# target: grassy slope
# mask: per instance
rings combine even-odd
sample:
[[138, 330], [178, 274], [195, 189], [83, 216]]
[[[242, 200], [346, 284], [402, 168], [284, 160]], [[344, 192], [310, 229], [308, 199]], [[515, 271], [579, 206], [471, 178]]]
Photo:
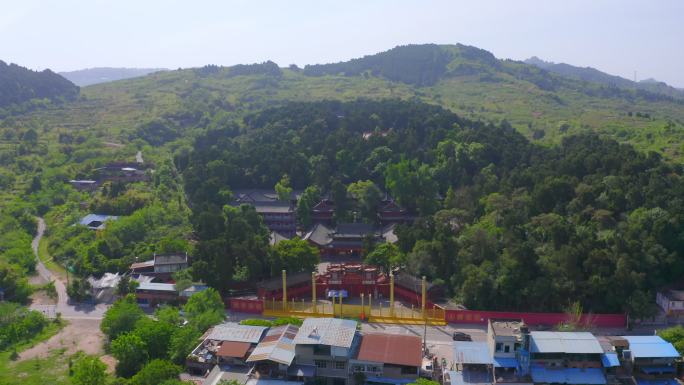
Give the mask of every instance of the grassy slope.
[[[11, 361], [10, 357], [12, 350], [0, 351], [0, 385], [12, 385], [20, 383], [24, 385], [61, 384], [70, 384], [67, 372], [68, 364], [68, 358], [64, 354], [64, 350], [56, 350], [51, 352], [49, 358], [43, 359], [32, 359], [19, 362]], [[53, 323], [48, 326], [31, 340], [16, 346], [16, 350], [20, 352], [46, 340], [55, 335], [64, 325], [58, 325]]]
[[[640, 149], [658, 151], [673, 159], [681, 159], [684, 149], [684, 106], [666, 102], [639, 101], [631, 103], [623, 99], [594, 97], [566, 88], [553, 93], [541, 90], [533, 84], [504, 73], [497, 74], [498, 82], [481, 81], [477, 76], [448, 77], [433, 86], [419, 88], [374, 77], [369, 78], [337, 76], [310, 77], [288, 70], [283, 70], [283, 78], [276, 80], [259, 75], [233, 77], [219, 76], [200, 77], [191, 70], [180, 70], [82, 88], [82, 99], [64, 106], [30, 113], [16, 119], [18, 127], [31, 121], [62, 131], [85, 129], [94, 130], [102, 140], [127, 141], [129, 132], [141, 122], [157, 117], [178, 114], [190, 107], [197, 110], [210, 109], [214, 105], [222, 105], [239, 114], [291, 100], [315, 100], [326, 99], [349, 100], [359, 97], [376, 98], [416, 98], [443, 106], [467, 117], [495, 121], [506, 120], [531, 139], [533, 131], [544, 130], [543, 143], [557, 143], [564, 135], [589, 130], [597, 131], [634, 144]], [[629, 111], [652, 114], [650, 119], [627, 116]], [[570, 127], [565, 134], [558, 127], [567, 122]], [[677, 122], [673, 128], [665, 128], [668, 121]]]

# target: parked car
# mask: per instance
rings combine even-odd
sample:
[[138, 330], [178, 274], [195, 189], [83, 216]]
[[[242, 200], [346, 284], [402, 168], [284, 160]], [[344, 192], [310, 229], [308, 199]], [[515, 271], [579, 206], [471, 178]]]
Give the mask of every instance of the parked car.
[[465, 333], [461, 332], [453, 332], [452, 337], [453, 341], [472, 341], [472, 340], [471, 336]]

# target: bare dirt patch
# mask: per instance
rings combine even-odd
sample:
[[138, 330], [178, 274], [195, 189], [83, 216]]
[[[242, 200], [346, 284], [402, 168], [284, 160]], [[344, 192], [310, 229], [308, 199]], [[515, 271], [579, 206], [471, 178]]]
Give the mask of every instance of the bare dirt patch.
[[34, 305], [55, 305], [57, 304], [57, 300], [56, 298], [52, 298], [47, 295], [44, 290], [36, 290], [31, 296], [31, 304]]
[[20, 361], [36, 358], [45, 358], [49, 357], [51, 351], [58, 349], [65, 349], [65, 354], [70, 355], [80, 351], [90, 354], [99, 355], [103, 353], [103, 335], [100, 329], [100, 319], [74, 319], [69, 321], [69, 324], [58, 333], [48, 340], [20, 353], [19, 358]]
[[100, 357], [100, 359], [107, 367], [107, 372], [112, 375], [115, 371], [115, 367], [117, 362], [115, 358], [110, 355], [104, 355]]

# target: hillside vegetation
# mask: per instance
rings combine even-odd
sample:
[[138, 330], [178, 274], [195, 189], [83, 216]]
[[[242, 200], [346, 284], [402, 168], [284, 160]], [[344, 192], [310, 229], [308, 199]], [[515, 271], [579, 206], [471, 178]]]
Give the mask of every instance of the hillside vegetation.
[[71, 130], [86, 129], [104, 138], [125, 139], [141, 125], [162, 118], [166, 127], [178, 136], [192, 135], [191, 131], [217, 115], [242, 116], [246, 113], [290, 101], [353, 100], [358, 98], [419, 100], [444, 107], [464, 117], [499, 123], [505, 120], [529, 139], [545, 143], [559, 143], [564, 136], [594, 131], [633, 145], [639, 149], [657, 151], [672, 159], [680, 159], [684, 144], [684, 101], [663, 94], [571, 79], [524, 63], [497, 59], [489, 52], [469, 46], [414, 45], [400, 47], [381, 53], [341, 63], [282, 68], [271, 62], [230, 67], [210, 66], [151, 74], [143, 77], [85, 87], [79, 99], [65, 106], [55, 106], [13, 117], [8, 126], [23, 126], [32, 122]]
[[679, 99], [684, 99], [684, 91], [673, 87], [661, 82], [650, 79], [644, 80], [637, 82], [613, 75], [608, 74], [591, 67], [579, 67], [564, 63], [559, 63], [547, 62], [536, 57], [532, 57], [524, 61], [527, 64], [531, 64], [543, 69], [569, 78], [616, 87], [631, 89], [637, 89], [645, 91], [668, 96]]
[[[267, 230], [253, 209], [224, 207], [235, 188], [273, 188], [276, 183], [288, 183], [315, 198], [317, 193], [329, 193], [336, 199], [336, 221], [374, 221], [369, 209], [374, 191], [387, 191], [417, 219], [414, 225], [397, 228], [399, 240], [391, 263], [445, 285], [447, 294], [473, 308], [537, 310], [560, 310], [576, 299], [591, 311], [628, 311], [635, 316], [650, 314], [654, 290], [676, 282], [683, 271], [682, 154], [684, 143], [684, 103], [668, 95], [572, 79], [524, 63], [497, 59], [488, 51], [466, 46], [419, 45], [402, 47], [343, 63], [281, 68], [273, 62], [229, 67], [213, 66], [164, 72], [83, 88], [76, 99], [32, 105], [35, 100], [8, 108], [0, 123], [0, 209], [12, 217], [2, 221], [7, 228], [21, 226], [22, 230], [11, 234], [19, 250], [26, 250], [34, 214], [47, 218], [49, 251], [58, 262], [70, 265], [78, 276], [125, 270], [131, 262], [147, 259], [156, 252], [189, 252], [198, 257], [189, 274], [225, 292], [234, 282], [243, 285], [271, 276], [282, 267], [309, 272], [316, 258], [297, 239], [281, 249], [269, 246]], [[150, 181], [119, 185], [110, 182], [94, 193], [75, 191], [67, 182], [73, 178], [89, 178], [97, 168], [113, 161], [132, 161], [140, 149], [151, 164]], [[73, 224], [90, 211], [124, 217], [97, 233]], [[3, 257], [23, 292], [23, 279], [34, 266], [12, 253]], [[350, 190], [363, 199], [359, 202], [344, 201]]]
[[569, 299], [580, 300], [587, 310], [602, 312], [626, 311], [635, 316], [650, 314], [655, 288], [678, 280], [684, 270], [684, 212], [682, 167], [666, 164], [656, 153], [642, 154], [627, 146], [590, 134], [568, 137], [558, 146], [546, 148], [531, 143], [507, 124], [495, 125], [464, 119], [444, 109], [421, 103], [394, 101], [359, 101], [355, 102], [294, 103], [246, 117], [243, 128], [233, 124], [213, 129], [197, 138], [190, 153], [176, 154], [175, 162], [182, 170], [193, 209], [192, 221], [198, 238], [196, 272], [223, 288], [233, 281], [253, 281], [278, 273], [269, 257], [268, 232], [260, 225], [253, 209], [220, 208], [230, 201], [230, 189], [273, 186], [287, 174], [294, 188], [328, 192], [335, 202], [337, 221], [361, 220], [373, 223], [376, 217], [352, 214], [352, 207], [365, 203], [352, 201], [346, 196], [351, 184], [387, 191], [419, 219], [414, 225], [398, 227], [399, 265], [412, 273], [445, 284], [448, 294], [477, 309], [563, 310]]
[[60, 76], [49, 70], [45, 70], [40, 72], [30, 70], [15, 64], [8, 64], [0, 60], [0, 116], [2, 116], [2, 109], [13, 104], [18, 104], [30, 101], [32, 99], [63, 99], [70, 100], [75, 98], [78, 94], [79, 88], [67, 80]]

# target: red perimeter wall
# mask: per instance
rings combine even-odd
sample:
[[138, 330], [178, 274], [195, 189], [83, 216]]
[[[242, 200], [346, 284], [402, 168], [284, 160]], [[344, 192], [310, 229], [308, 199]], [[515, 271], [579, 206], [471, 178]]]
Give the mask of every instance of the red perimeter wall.
[[[489, 318], [522, 319], [528, 326], [553, 326], [568, 321], [568, 315], [564, 313], [534, 313], [512, 312], [480, 311], [470, 310], [446, 310], [446, 322], [453, 323], [486, 324]], [[621, 328], [625, 327], [627, 322], [626, 315], [622, 314], [586, 314], [582, 316], [581, 322], [590, 325], [598, 327], [610, 327]]]
[[263, 311], [263, 302], [258, 299], [232, 298], [228, 298], [227, 300], [223, 300], [226, 302], [228, 308], [236, 312], [248, 313], [261, 314]]

